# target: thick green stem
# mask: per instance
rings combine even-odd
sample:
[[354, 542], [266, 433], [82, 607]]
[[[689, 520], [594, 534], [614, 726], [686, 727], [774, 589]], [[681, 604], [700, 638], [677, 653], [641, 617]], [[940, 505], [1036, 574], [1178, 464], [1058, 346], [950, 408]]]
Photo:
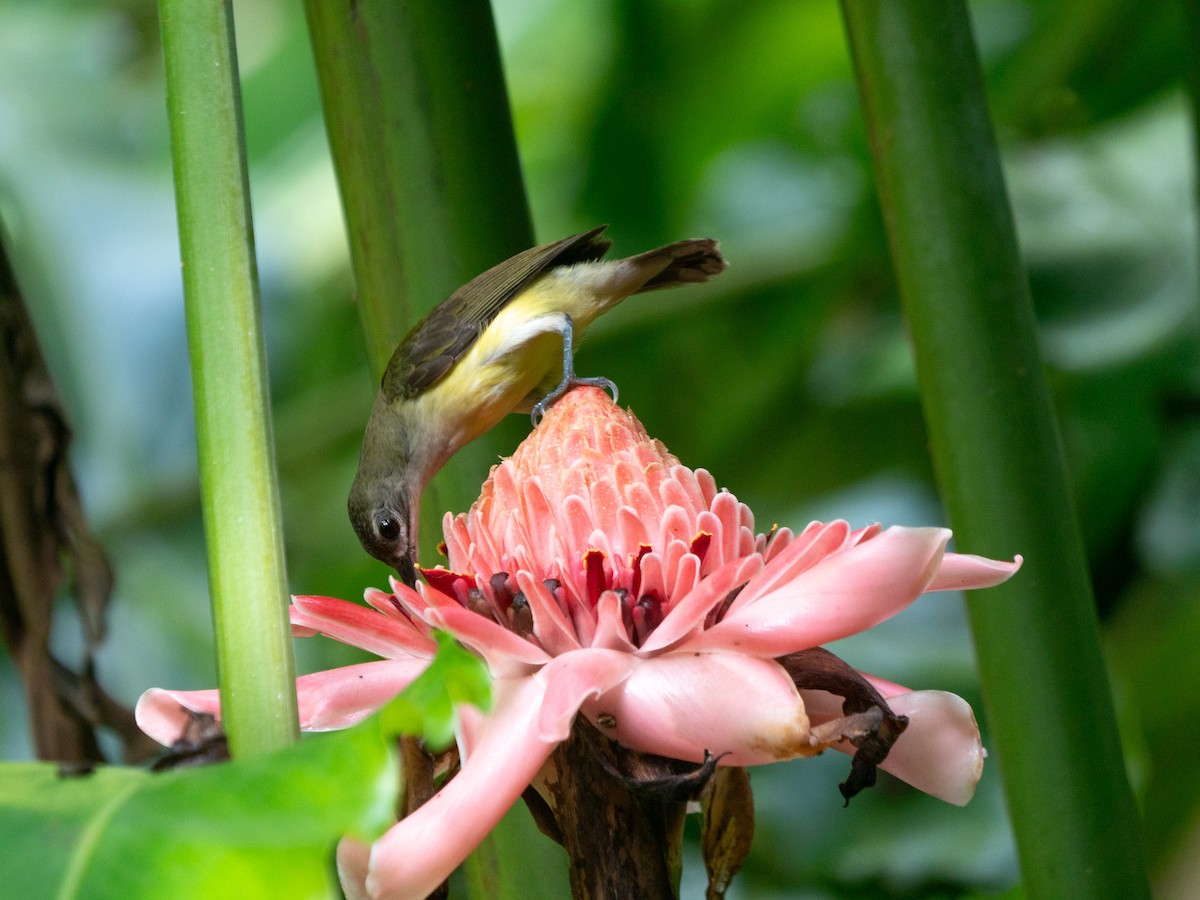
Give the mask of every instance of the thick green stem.
[[842, 0], [893, 258], [914, 343], [920, 388], [941, 490], [962, 551], [998, 556], [1022, 553], [1025, 567], [1009, 583], [968, 599], [986, 706], [1018, 843], [1026, 895], [1032, 897], [1146, 897], [1149, 893], [1138, 819], [1123, 765], [1086, 565], [1057, 432], [1037, 350], [1033, 309], [1019, 256], [967, 11], [960, 0]]
[[224, 724], [234, 755], [265, 753], [290, 744], [298, 734], [281, 522], [274, 460], [243, 141], [238, 76], [229, 2], [197, 3], [190, 0], [160, 0], [160, 18], [163, 39], [203, 505]]
[[368, 0], [350, 5], [309, 0], [306, 4], [328, 130], [347, 222], [358, 300], [372, 373], [378, 379], [398, 342], [419, 315], [480, 271], [532, 244], [532, 228], [522, 181], [490, 5], [474, 0], [434, 4], [404, 0]]
[[[378, 380], [394, 348], [419, 316], [479, 272], [534, 243], [491, 9], [486, 0], [453, 0], [445, 3], [381, 0], [344, 4], [307, 0], [306, 6], [330, 142], [345, 212], [358, 301], [371, 372]], [[466, 509], [497, 453], [485, 438], [463, 449], [426, 492], [421, 531], [429, 545], [440, 533], [442, 509]]]

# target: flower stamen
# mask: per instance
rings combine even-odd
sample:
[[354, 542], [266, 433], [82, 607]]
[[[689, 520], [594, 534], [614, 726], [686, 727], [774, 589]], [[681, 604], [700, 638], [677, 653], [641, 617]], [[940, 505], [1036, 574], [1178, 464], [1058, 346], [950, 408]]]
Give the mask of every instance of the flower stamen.
[[534, 625], [532, 610], [527, 599], [523, 593], [516, 593], [507, 611], [508, 626], [514, 633], [527, 638], [533, 633]]
[[586, 596], [587, 603], [594, 609], [601, 594], [605, 588], [605, 578], [603, 565], [605, 554], [600, 550], [590, 547], [585, 553], [583, 559], [585, 574]]
[[699, 560], [701, 564], [703, 564], [713, 536], [710, 532], [704, 531], [699, 531], [693, 538], [690, 545], [689, 552], [695, 555]]
[[705, 628], [710, 627], [723, 619], [725, 615], [737, 597], [742, 591], [746, 587], [746, 583], [742, 583], [733, 588], [726, 596], [722, 602], [716, 606], [706, 619]]

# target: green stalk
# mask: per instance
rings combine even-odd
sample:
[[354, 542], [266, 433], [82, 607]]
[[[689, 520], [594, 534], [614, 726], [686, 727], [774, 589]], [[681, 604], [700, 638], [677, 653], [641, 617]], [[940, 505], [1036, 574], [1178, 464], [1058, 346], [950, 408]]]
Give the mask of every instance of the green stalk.
[[[369, 367], [378, 380], [396, 345], [419, 316], [477, 273], [533, 244], [532, 227], [521, 174], [496, 35], [487, 0], [455, 0], [445, 3], [366, 0], [352, 5], [305, 0], [331, 148], [341, 192]], [[463, 449], [426, 491], [420, 533], [430, 539], [440, 534], [443, 509], [466, 510], [497, 453], [486, 437]]]
[[190, 357], [192, 372], [202, 496], [224, 726], [234, 755], [254, 755], [278, 749], [297, 740], [298, 728], [281, 523], [272, 441], [231, 10], [229, 3], [197, 3], [190, 0], [160, 0], [160, 5]]
[[419, 315], [478, 272], [530, 245], [533, 237], [490, 5], [482, 0], [459, 0], [440, 4], [371, 0], [349, 5], [307, 0], [306, 6], [329, 136], [350, 237], [350, 249], [370, 369], [379, 378], [394, 348]]
[[967, 11], [959, 0], [843, 0], [842, 4], [870, 138], [880, 196], [902, 299], [912, 332], [922, 399], [939, 482], [961, 550], [995, 556], [1025, 555], [1024, 569], [1007, 584], [967, 598], [985, 701], [1018, 845], [1027, 897], [1148, 897], [1149, 891], [1137, 814], [1125, 774], [1085, 560], [1054, 418], [1037, 351], [1034, 314], [1019, 256]]

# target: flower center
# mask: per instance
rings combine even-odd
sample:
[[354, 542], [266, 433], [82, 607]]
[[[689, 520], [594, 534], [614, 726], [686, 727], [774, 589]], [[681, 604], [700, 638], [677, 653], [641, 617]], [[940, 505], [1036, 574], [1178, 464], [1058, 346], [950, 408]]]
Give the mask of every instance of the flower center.
[[[715, 540], [712, 532], [701, 529], [688, 541], [673, 539], [663, 551], [643, 542], [621, 562], [608, 551], [592, 546], [584, 551], [578, 568], [563, 569], [560, 578], [545, 578], [541, 583], [567, 622], [573, 625], [582, 644], [589, 644], [597, 622], [597, 610], [606, 591], [617, 594], [621, 626], [630, 645], [640, 649], [675, 605], [704, 579], [705, 561], [718, 566], [724, 555], [710, 553]], [[426, 581], [434, 588], [455, 599], [466, 608], [535, 643], [535, 614], [514, 573], [522, 570], [522, 559], [508, 558], [504, 569], [489, 575], [483, 587], [471, 576], [440, 568], [420, 570]], [[737, 586], [709, 612], [703, 627], [710, 627], [721, 619], [743, 586]], [[547, 600], [539, 591], [535, 606]]]

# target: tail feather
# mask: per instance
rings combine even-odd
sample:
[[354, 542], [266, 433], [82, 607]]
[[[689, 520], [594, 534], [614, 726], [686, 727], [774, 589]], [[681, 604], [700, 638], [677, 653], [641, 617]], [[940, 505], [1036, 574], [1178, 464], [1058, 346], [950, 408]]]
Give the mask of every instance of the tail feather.
[[728, 264], [720, 253], [718, 241], [710, 238], [683, 240], [630, 257], [623, 261], [634, 271], [660, 270], [642, 284], [635, 292], [642, 292], [681, 285], [702, 283], [724, 271]]

